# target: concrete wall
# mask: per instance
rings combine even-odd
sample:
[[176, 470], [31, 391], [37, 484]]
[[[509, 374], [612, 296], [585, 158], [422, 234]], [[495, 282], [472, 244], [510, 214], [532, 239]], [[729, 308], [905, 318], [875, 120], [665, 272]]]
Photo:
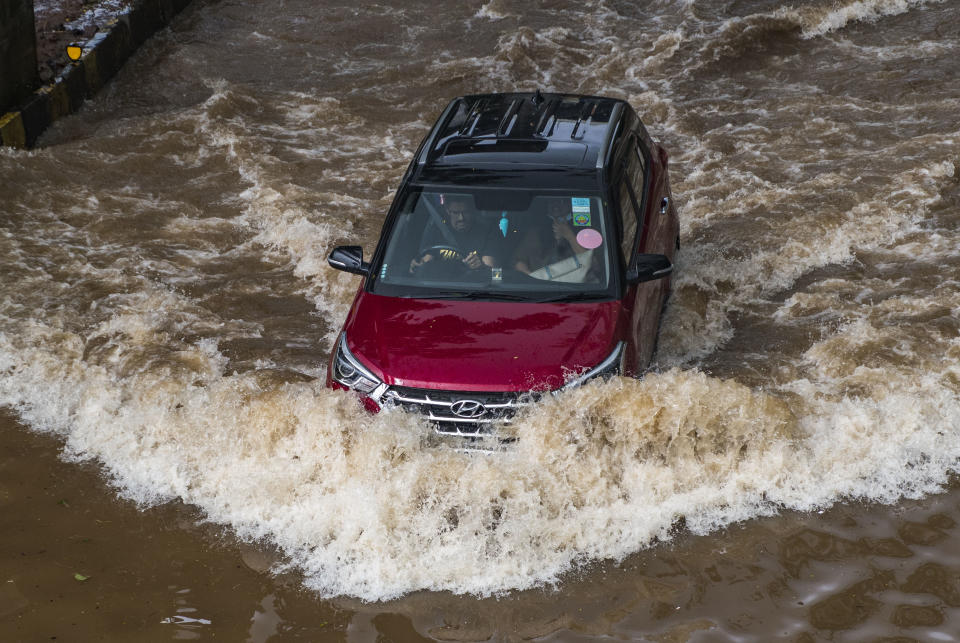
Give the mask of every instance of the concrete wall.
[[[52, 83], [43, 86], [28, 95], [26, 99], [5, 113], [0, 109], [0, 144], [15, 147], [32, 147], [38, 137], [52, 122], [79, 109], [85, 99], [94, 95], [121, 67], [143, 42], [157, 31], [167, 25], [174, 16], [189, 4], [190, 0], [134, 0], [133, 5], [106, 30], [99, 32], [83, 46], [84, 53], [79, 61], [68, 65]], [[24, 0], [0, 0], [0, 3], [22, 2]]]
[[33, 0], [0, 0], [0, 114], [15, 106], [27, 97], [38, 86]]

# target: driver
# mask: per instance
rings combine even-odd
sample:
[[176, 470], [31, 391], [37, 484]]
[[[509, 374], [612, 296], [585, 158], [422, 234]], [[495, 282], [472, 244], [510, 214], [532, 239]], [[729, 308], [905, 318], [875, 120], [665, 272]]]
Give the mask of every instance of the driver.
[[[426, 249], [423, 254], [410, 260], [410, 272], [412, 273], [425, 264], [438, 258], [458, 261], [471, 270], [477, 270], [483, 266], [494, 267], [498, 265], [493, 253], [493, 245], [495, 241], [494, 228], [486, 229], [477, 220], [477, 216], [470, 204], [471, 199], [464, 195], [442, 195], [441, 200], [446, 216], [443, 221], [452, 237], [444, 234], [434, 226], [424, 238], [423, 245]], [[457, 245], [452, 245], [450, 241], [455, 241]]]

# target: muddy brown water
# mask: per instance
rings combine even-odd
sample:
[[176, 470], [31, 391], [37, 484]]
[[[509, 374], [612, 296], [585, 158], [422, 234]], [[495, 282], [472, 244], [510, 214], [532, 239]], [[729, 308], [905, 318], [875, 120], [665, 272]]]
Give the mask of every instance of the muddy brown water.
[[[960, 165], [960, 10], [955, 2], [877, 0], [780, 5], [768, 2], [494, 2], [462, 5], [197, 1], [140, 51], [101, 94], [47, 132], [34, 152], [0, 149], [0, 640], [494, 640], [831, 641], [960, 640], [960, 430]], [[626, 97], [670, 152], [673, 190], [683, 221], [673, 296], [664, 318], [654, 369], [641, 381], [614, 379], [547, 400], [517, 418], [517, 446], [493, 457], [463, 454], [435, 441], [423, 420], [397, 412], [368, 416], [350, 398], [322, 388], [327, 356], [358, 282], [324, 266], [331, 246], [354, 241], [371, 250], [400, 176], [419, 140], [448, 99], [460, 93], [536, 88]]]
[[960, 485], [951, 484], [947, 493], [898, 505], [844, 504], [816, 513], [786, 512], [699, 537], [686, 534], [633, 555], [618, 564], [596, 564], [564, 578], [557, 586], [482, 599], [445, 593], [416, 592], [394, 601], [370, 603], [344, 598], [323, 601], [304, 587], [298, 573], [268, 574], [279, 558], [276, 549], [241, 543], [220, 527], [205, 522], [195, 509], [175, 502], [144, 510], [116, 498], [95, 465], [66, 465], [57, 458], [60, 444], [53, 438], [28, 433], [5, 413], [0, 430], [5, 449], [0, 465], [0, 501], [5, 519], [0, 535], [0, 559], [4, 573], [0, 617], [5, 641], [75, 640], [400, 641], [552, 640], [749, 641], [952, 641], [960, 614], [960, 551], [955, 544], [960, 532]]

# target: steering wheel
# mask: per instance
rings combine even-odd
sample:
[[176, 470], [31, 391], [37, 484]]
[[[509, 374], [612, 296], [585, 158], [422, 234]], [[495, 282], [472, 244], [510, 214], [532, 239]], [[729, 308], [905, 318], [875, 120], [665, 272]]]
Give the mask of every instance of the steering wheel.
[[431, 254], [431, 251], [448, 251], [452, 252], [456, 254], [460, 254], [460, 250], [454, 246], [439, 244], [437, 245], [433, 245], [421, 250], [418, 254], [418, 258], [421, 258], [427, 254]]
[[[446, 260], [442, 257], [441, 252], [448, 252], [460, 254], [459, 249], [451, 245], [437, 244], [421, 249], [416, 256], [417, 260], [422, 259], [425, 255], [432, 254], [435, 256], [433, 261], [419, 263], [416, 267], [412, 269], [412, 274], [425, 274], [433, 275], [435, 274], [438, 279], [441, 273], [436, 271], [446, 271], [453, 267], [466, 269], [466, 266], [459, 262], [453, 262]], [[424, 269], [429, 272], [424, 273]]]

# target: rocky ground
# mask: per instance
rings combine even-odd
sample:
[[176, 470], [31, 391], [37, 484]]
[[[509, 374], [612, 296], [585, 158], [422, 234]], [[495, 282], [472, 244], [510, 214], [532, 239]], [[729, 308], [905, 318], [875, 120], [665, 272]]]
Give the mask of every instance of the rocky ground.
[[100, 30], [105, 29], [110, 21], [126, 10], [134, 0], [35, 0], [34, 5], [38, 67], [41, 83], [50, 82], [69, 62], [66, 52], [67, 45], [74, 43], [82, 46]]

